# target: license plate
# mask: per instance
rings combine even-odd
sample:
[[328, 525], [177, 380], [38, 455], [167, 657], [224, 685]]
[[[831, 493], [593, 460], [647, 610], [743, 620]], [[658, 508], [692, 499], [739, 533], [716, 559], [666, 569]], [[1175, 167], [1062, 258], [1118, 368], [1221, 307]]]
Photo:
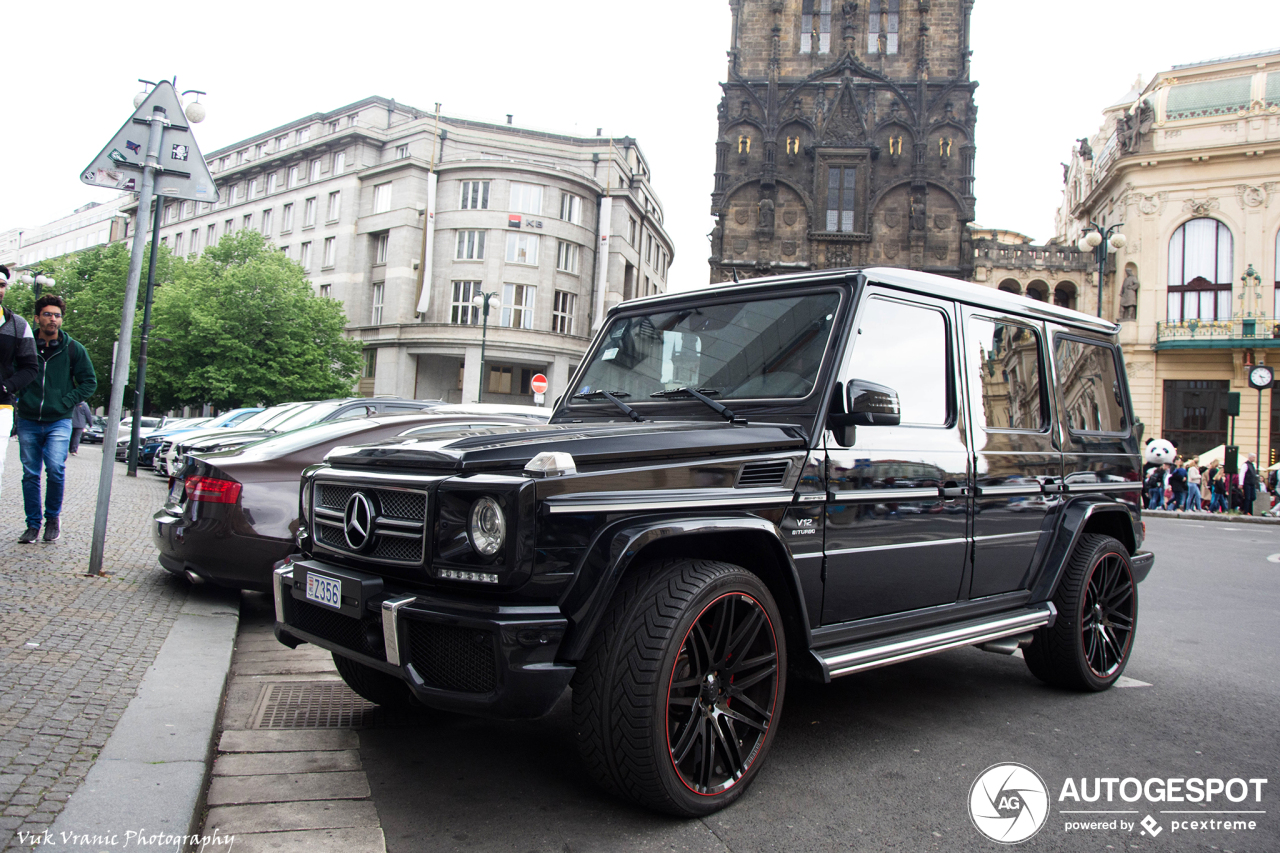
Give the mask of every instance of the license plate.
[[312, 573], [308, 573], [307, 577], [306, 594], [307, 599], [316, 603], [336, 609], [341, 609], [341, 583], [337, 580]]
[[179, 502], [185, 487], [184, 481], [180, 479], [175, 479], [170, 488], [169, 499], [174, 502]]

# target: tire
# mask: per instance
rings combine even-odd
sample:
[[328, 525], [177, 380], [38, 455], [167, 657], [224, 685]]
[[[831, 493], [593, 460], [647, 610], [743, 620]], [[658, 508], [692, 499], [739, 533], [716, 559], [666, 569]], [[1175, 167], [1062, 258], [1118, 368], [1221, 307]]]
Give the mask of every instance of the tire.
[[785, 693], [786, 649], [779, 610], [763, 581], [738, 566], [705, 560], [675, 560], [642, 567], [624, 579], [573, 678], [573, 713], [579, 748], [588, 771], [602, 787], [652, 809], [682, 816], [702, 816], [723, 808], [739, 798], [760, 770], [775, 735]]
[[1024, 657], [1030, 672], [1049, 685], [1084, 691], [1100, 691], [1108, 689], [1119, 679], [1127, 664], [1132, 650], [1138, 612], [1138, 594], [1127, 549], [1113, 537], [1087, 533], [1080, 540], [1068, 561], [1053, 601], [1059, 612], [1053, 627], [1037, 629], [1032, 643], [1024, 649]]
[[394, 677], [333, 652], [332, 657], [335, 665], [344, 682], [356, 693], [368, 701], [388, 709], [411, 710], [422, 708], [405, 683]]

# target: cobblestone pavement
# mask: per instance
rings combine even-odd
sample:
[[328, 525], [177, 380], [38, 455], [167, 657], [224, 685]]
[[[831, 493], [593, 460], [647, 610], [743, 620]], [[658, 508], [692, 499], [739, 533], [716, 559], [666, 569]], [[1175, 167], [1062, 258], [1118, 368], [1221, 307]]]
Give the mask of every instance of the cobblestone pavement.
[[104, 562], [105, 578], [86, 577], [101, 461], [101, 446], [82, 445], [78, 456], [68, 458], [61, 541], [20, 546], [16, 540], [25, 528], [21, 490], [21, 470], [16, 439], [7, 439], [0, 446], [7, 454], [0, 493], [0, 850], [27, 849], [19, 840], [18, 832], [36, 834], [49, 827], [84, 778], [163, 643], [187, 595], [187, 584], [159, 568], [149, 534], [149, 518], [164, 500], [165, 482], [142, 470], [137, 478], [127, 478], [123, 464], [116, 467]]

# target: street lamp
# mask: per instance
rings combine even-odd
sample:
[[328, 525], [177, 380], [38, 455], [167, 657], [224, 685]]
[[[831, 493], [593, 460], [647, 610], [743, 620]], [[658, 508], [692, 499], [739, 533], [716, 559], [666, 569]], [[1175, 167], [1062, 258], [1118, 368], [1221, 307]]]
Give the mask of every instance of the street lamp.
[[480, 365], [480, 380], [478, 384], [477, 402], [482, 402], [485, 373], [485, 349], [487, 337], [487, 322], [491, 308], [495, 309], [499, 308], [501, 303], [498, 299], [498, 292], [483, 292], [475, 294], [471, 301], [473, 306], [481, 309], [483, 317], [482, 334], [482, 343]]
[[55, 286], [56, 282], [55, 278], [46, 274], [43, 270], [31, 270], [22, 271], [18, 276], [18, 280], [28, 285], [32, 285], [34, 296], [38, 299], [41, 295], [41, 289], [46, 286], [51, 287]]
[[1098, 294], [1097, 317], [1102, 317], [1102, 282], [1107, 254], [1122, 248], [1127, 244], [1127, 238], [1116, 230], [1124, 225], [1119, 222], [1104, 230], [1097, 222], [1089, 221], [1090, 229], [1083, 234], [1077, 245], [1082, 253], [1094, 252], [1098, 273], [1097, 278]]

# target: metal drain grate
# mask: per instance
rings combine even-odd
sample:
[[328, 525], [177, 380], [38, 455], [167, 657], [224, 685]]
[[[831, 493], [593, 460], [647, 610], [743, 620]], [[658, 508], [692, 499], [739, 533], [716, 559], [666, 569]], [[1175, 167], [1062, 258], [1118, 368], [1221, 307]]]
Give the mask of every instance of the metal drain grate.
[[341, 682], [290, 682], [268, 684], [264, 686], [251, 727], [255, 729], [361, 728], [373, 725], [377, 706], [366, 701]]

